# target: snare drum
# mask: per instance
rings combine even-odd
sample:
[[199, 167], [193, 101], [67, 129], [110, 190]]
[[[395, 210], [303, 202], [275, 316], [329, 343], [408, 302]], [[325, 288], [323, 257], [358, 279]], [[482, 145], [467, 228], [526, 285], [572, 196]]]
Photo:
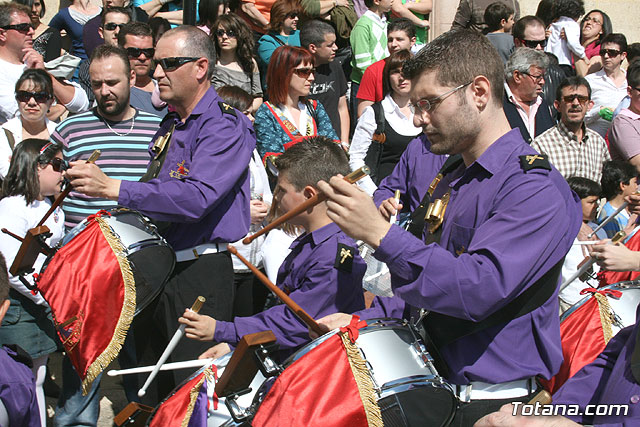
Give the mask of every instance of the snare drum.
[[[150, 303], [159, 294], [175, 265], [176, 260], [174, 251], [165, 240], [158, 233], [155, 226], [138, 212], [122, 208], [110, 209], [107, 214], [102, 217], [109, 225], [120, 240], [127, 253], [127, 257], [132, 266], [136, 288], [136, 315]], [[65, 235], [59, 245], [61, 247], [68, 244], [86, 228], [88, 220], [84, 220]]]
[[[356, 343], [367, 363], [374, 387], [378, 395], [378, 402], [384, 424], [392, 426], [446, 426], [452, 421], [458, 403], [452, 388], [436, 371], [431, 358], [414, 328], [398, 319], [377, 319], [368, 321], [368, 326], [359, 330], [359, 336]], [[336, 333], [336, 330], [313, 341], [286, 360], [283, 366], [287, 367]]]

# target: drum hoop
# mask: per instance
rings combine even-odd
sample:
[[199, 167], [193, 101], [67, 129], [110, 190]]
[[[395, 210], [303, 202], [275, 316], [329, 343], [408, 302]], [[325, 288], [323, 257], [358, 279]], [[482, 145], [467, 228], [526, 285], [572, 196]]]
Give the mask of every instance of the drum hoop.
[[[608, 285], [598, 288], [598, 290], [621, 290], [621, 291], [633, 289], [640, 289], [640, 280], [634, 280], [630, 281], [623, 281]], [[594, 295], [585, 295], [585, 297], [578, 301], [574, 304], [561, 315], [560, 320], [561, 323], [574, 312], [588, 301]]]
[[390, 394], [396, 394], [402, 391], [409, 389], [408, 385], [418, 385], [423, 384], [426, 386], [435, 386], [439, 388], [443, 388], [450, 392], [453, 396], [455, 393], [452, 385], [451, 385], [438, 375], [418, 375], [401, 378], [384, 384], [381, 388], [381, 394], [380, 399]]

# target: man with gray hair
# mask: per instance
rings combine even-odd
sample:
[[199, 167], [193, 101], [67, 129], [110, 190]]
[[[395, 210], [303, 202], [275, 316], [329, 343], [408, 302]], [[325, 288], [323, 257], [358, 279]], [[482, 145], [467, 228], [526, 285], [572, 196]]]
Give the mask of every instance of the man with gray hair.
[[[192, 26], [181, 26], [166, 32], [157, 43], [154, 56], [156, 66], [154, 76], [158, 83], [161, 98], [176, 109], [165, 117], [152, 142], [158, 149], [142, 182], [123, 181], [107, 177], [96, 165], [78, 162], [73, 163], [67, 174], [75, 190], [90, 195], [118, 201], [119, 205], [139, 211], [155, 220], [170, 223], [161, 232], [176, 252], [177, 264], [159, 299], [154, 313], [155, 327], [162, 335], [152, 334], [159, 353], [178, 327], [178, 320], [186, 307], [190, 307], [198, 296], [204, 296], [206, 301], [200, 312], [216, 319], [232, 320], [233, 294], [233, 268], [227, 245], [245, 236], [249, 228], [250, 198], [248, 165], [256, 143], [251, 123], [245, 115], [224, 103], [211, 85], [210, 80], [215, 60], [214, 46], [206, 33]], [[172, 353], [175, 361], [195, 358], [211, 346], [207, 343], [187, 339]], [[170, 380], [163, 384], [169, 389], [160, 392], [168, 392], [172, 384]], [[175, 381], [183, 379], [176, 376]]]
[[526, 47], [520, 47], [515, 50], [505, 65], [505, 73], [506, 81], [504, 85], [505, 93], [503, 100], [503, 107], [508, 120], [511, 127], [520, 129], [525, 140], [529, 143], [537, 136], [555, 125], [556, 121], [552, 117], [550, 108], [546, 101], [540, 96], [545, 83], [544, 74], [549, 62], [544, 52]]

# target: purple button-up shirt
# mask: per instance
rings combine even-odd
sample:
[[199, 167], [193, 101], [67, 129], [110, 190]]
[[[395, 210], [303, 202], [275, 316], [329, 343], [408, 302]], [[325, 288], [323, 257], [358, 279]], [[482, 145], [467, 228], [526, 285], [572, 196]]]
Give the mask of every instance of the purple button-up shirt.
[[16, 361], [16, 352], [8, 347], [0, 346], [0, 398], [8, 416], [10, 426], [29, 426], [38, 427], [45, 424], [40, 422], [40, 415], [36, 396], [35, 381], [33, 374], [30, 368], [22, 363]]
[[[331, 223], [321, 228], [298, 237], [290, 246], [291, 251], [279, 269], [277, 283], [278, 287], [282, 289], [313, 318], [319, 318], [335, 312], [351, 313], [364, 308], [362, 279], [366, 269], [366, 265], [358, 253], [355, 242], [341, 231], [337, 225]], [[281, 350], [295, 348], [309, 341], [308, 327], [290, 310], [283, 303], [250, 317], [236, 317], [233, 322], [217, 321], [214, 341], [235, 344], [246, 334], [269, 330], [273, 331]], [[335, 267], [340, 243], [353, 248], [354, 257], [352, 266], [350, 271]]]
[[[637, 320], [635, 326], [631, 326], [624, 329], [611, 339], [604, 351], [590, 364], [584, 367], [565, 383], [553, 396], [553, 403], [565, 405], [579, 405], [579, 412], [586, 415], [565, 415], [580, 424], [590, 424], [600, 426], [635, 426], [640, 425], [640, 385], [636, 383], [630, 369], [630, 364], [635, 345], [637, 335], [640, 331], [640, 307], [636, 314]], [[597, 416], [585, 414], [587, 405], [600, 405], [598, 404], [619, 405], [628, 405], [628, 414], [623, 412]], [[595, 412], [595, 408], [591, 408], [590, 412]]]
[[[495, 141], [468, 169], [463, 165], [445, 177], [433, 196], [438, 199], [450, 186], [451, 200], [447, 208], [440, 243], [427, 245], [399, 227], [392, 226], [374, 255], [390, 267], [395, 298], [377, 298], [375, 308], [365, 317], [372, 318], [384, 313], [396, 317], [402, 316], [404, 308], [398, 298], [415, 306], [466, 320], [481, 321], [504, 306], [535, 282], [565, 256], [578, 232], [582, 217], [580, 202], [557, 170], [533, 169], [525, 172], [521, 166], [519, 156], [536, 154], [515, 129]], [[484, 330], [462, 338], [444, 347], [441, 352], [451, 371], [449, 382], [465, 385], [471, 381], [499, 383], [540, 375], [549, 379], [559, 368], [562, 360], [557, 292], [546, 303], [533, 311], [506, 324]]]
[[167, 115], [155, 137], [166, 134], [174, 123], [176, 125], [165, 161], [157, 178], [147, 182], [122, 181], [118, 200], [119, 204], [139, 211], [156, 220], [173, 222], [164, 236], [175, 250], [187, 249], [203, 243], [219, 243], [234, 242], [246, 235], [250, 222], [250, 198], [248, 165], [256, 142], [251, 124], [245, 115], [233, 109], [234, 114], [224, 111], [219, 103], [223, 101], [211, 86], [185, 121], [181, 122], [176, 115]]

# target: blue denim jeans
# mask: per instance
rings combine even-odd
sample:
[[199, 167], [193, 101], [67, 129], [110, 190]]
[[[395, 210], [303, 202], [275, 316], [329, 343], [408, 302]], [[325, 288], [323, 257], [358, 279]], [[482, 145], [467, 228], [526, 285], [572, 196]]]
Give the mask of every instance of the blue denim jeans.
[[99, 393], [102, 373], [93, 381], [91, 389], [87, 395], [83, 397], [80, 378], [73, 367], [68, 357], [64, 357], [62, 367], [62, 372], [63, 384], [62, 389], [55, 412], [54, 424], [56, 427], [79, 426], [96, 426], [98, 421], [99, 413]]

